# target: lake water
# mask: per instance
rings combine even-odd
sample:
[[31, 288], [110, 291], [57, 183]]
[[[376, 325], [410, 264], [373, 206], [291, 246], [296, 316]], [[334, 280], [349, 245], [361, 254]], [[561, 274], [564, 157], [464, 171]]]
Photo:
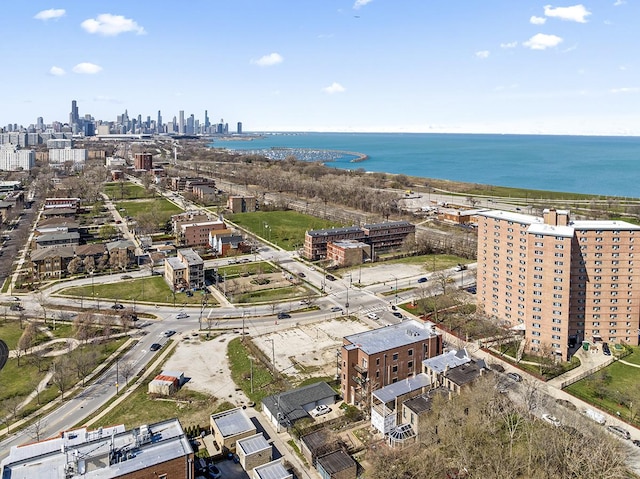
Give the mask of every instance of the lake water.
[[[269, 134], [251, 141], [215, 141], [213, 146], [235, 150], [245, 150], [270, 156], [276, 148], [306, 149], [299, 150], [300, 156], [308, 150], [335, 150], [367, 154], [368, 160], [354, 163], [351, 155], [341, 156], [326, 164], [337, 168], [350, 169], [362, 168], [368, 171], [383, 172], [474, 183], [545, 190], [619, 196], [640, 197], [637, 181], [640, 177], [640, 137], [631, 137], [453, 134], [348, 133], [313, 133], [285, 134]], [[321, 153], [314, 154], [316, 159], [327, 161]]]

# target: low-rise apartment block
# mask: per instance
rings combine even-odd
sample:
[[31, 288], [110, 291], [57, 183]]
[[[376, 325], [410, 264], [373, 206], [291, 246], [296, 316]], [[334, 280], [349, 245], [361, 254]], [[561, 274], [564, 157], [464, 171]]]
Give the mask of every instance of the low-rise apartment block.
[[341, 391], [345, 402], [368, 407], [372, 391], [414, 376], [422, 372], [422, 360], [442, 354], [442, 335], [436, 331], [433, 323], [427, 322], [423, 323], [415, 320], [406, 320], [397, 324], [344, 337], [341, 352]]
[[[347, 247], [345, 241], [352, 242], [360, 242], [370, 246], [370, 253], [360, 247], [361, 257], [359, 263], [363, 262], [369, 254], [373, 259], [376, 253], [390, 250], [401, 246], [405, 240], [415, 234], [415, 225], [406, 221], [398, 221], [364, 225], [360, 227], [356, 226], [307, 231], [305, 235], [304, 256], [308, 259], [314, 261], [324, 259], [329, 259], [329, 249], [331, 244], [337, 244], [343, 246], [333, 247], [331, 252], [332, 258], [340, 259], [339, 249]], [[348, 261], [354, 261], [355, 257], [351, 254]]]
[[567, 360], [573, 351], [582, 341], [638, 344], [640, 321], [640, 269], [634, 264], [635, 238], [640, 236], [640, 227], [623, 221], [572, 220], [569, 211], [546, 209], [542, 217], [502, 211], [486, 211], [479, 214], [478, 237], [477, 298], [479, 308], [487, 314], [507, 321], [514, 327], [524, 330], [525, 352], [553, 355]]
[[164, 279], [173, 290], [182, 289], [199, 289], [203, 288], [205, 284], [204, 277], [204, 261], [194, 250], [190, 249], [182, 249], [177, 251], [177, 257], [165, 258], [164, 269]]

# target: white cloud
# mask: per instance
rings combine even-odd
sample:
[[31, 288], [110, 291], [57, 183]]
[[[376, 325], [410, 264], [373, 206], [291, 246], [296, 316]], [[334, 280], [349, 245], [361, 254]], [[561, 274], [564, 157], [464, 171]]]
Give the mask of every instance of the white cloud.
[[261, 66], [265, 67], [272, 66], [282, 63], [284, 59], [280, 54], [276, 53], [271, 53], [263, 56], [257, 60], [252, 60], [251, 63]]
[[564, 7], [557, 7], [555, 8], [550, 5], [546, 5], [544, 8], [544, 14], [548, 17], [553, 17], [568, 21], [574, 21], [580, 23], [587, 23], [586, 17], [592, 14], [583, 5], [579, 4], [574, 6]]
[[342, 93], [343, 92], [347, 90], [340, 84], [334, 81], [331, 85], [323, 88], [322, 91], [328, 94]]
[[62, 76], [66, 74], [65, 70], [61, 68], [56, 66], [52, 66], [49, 71], [50, 74], [54, 76]]
[[546, 18], [542, 17], [535, 16], [531, 16], [530, 19], [530, 23], [536, 25], [541, 25], [546, 23]]
[[627, 3], [625, 0], [616, 0], [613, 5], [615, 6], [619, 6], [623, 5]]
[[540, 33], [533, 36], [527, 41], [523, 43], [524, 46], [533, 50], [544, 50], [548, 48], [554, 47], [561, 43], [563, 40], [562, 38], [555, 35], [543, 34]]
[[480, 59], [485, 59], [489, 57], [490, 53], [488, 50], [484, 50], [482, 51], [477, 51], [475, 54], [476, 57]]
[[610, 92], [615, 94], [620, 93], [635, 93], [640, 92], [640, 88], [636, 87], [621, 87], [623, 88], [619, 88], [611, 89]]
[[500, 46], [501, 48], [505, 48], [505, 49], [517, 47], [518, 43], [517, 41], [513, 41], [515, 42], [501, 43]]
[[86, 20], [81, 23], [82, 28], [89, 33], [93, 34], [97, 34], [105, 36], [115, 36], [122, 33], [131, 32], [141, 35], [146, 33], [143, 27], [139, 26], [134, 20], [125, 18], [124, 16], [118, 15], [107, 14], [99, 14], [95, 19], [91, 18]]
[[102, 67], [92, 63], [85, 62], [75, 65], [72, 69], [74, 73], [81, 74], [96, 74], [102, 71]]
[[372, 2], [374, 0], [356, 0], [353, 6], [353, 9], [358, 9]]
[[43, 10], [37, 13], [34, 17], [34, 19], [46, 21], [52, 19], [57, 19], [64, 16], [67, 12], [63, 9], [49, 9], [47, 10]]

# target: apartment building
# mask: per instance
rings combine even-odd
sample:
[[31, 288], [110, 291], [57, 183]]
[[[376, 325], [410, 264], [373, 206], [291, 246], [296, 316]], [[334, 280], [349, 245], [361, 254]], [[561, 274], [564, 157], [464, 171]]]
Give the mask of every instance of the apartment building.
[[205, 286], [204, 275], [204, 261], [194, 250], [190, 249], [182, 249], [177, 251], [177, 257], [166, 258], [164, 265], [164, 276], [166, 283], [173, 289], [200, 289]]
[[541, 217], [501, 211], [486, 211], [479, 214], [478, 239], [477, 298], [479, 307], [487, 314], [507, 321], [512, 326], [524, 331], [525, 351], [540, 354], [551, 354], [565, 360], [569, 358], [573, 349], [583, 341], [638, 344], [638, 329], [640, 325], [640, 269], [634, 266], [634, 238], [640, 235], [640, 227], [621, 221], [572, 220], [567, 210], [546, 209]]
[[369, 245], [371, 249], [371, 255], [375, 260], [375, 253], [400, 247], [407, 238], [415, 234], [415, 225], [406, 221], [397, 221], [372, 224], [366, 224], [361, 227], [356, 226], [307, 231], [305, 235], [304, 256], [308, 259], [314, 261], [327, 258], [329, 245], [346, 241], [358, 241]]
[[371, 392], [383, 387], [414, 376], [422, 372], [422, 360], [442, 354], [442, 335], [436, 331], [433, 323], [407, 320], [400, 323], [344, 337], [341, 352], [341, 389], [344, 402], [366, 406], [369, 404]]
[[12, 447], [9, 454], [1, 463], [2, 477], [15, 479], [46, 478], [128, 478], [132, 479], [153, 478], [178, 478], [189, 479], [194, 477], [194, 451], [178, 420], [173, 419], [128, 430], [123, 425], [101, 428], [92, 432], [84, 428], [64, 432], [58, 437], [38, 442]]

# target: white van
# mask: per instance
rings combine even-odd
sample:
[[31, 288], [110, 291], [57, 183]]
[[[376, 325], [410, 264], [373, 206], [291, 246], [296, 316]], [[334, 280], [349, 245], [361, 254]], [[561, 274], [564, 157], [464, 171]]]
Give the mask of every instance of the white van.
[[606, 419], [604, 415], [592, 409], [586, 409], [584, 412], [585, 415], [596, 422], [602, 425], [604, 425], [606, 421]]

